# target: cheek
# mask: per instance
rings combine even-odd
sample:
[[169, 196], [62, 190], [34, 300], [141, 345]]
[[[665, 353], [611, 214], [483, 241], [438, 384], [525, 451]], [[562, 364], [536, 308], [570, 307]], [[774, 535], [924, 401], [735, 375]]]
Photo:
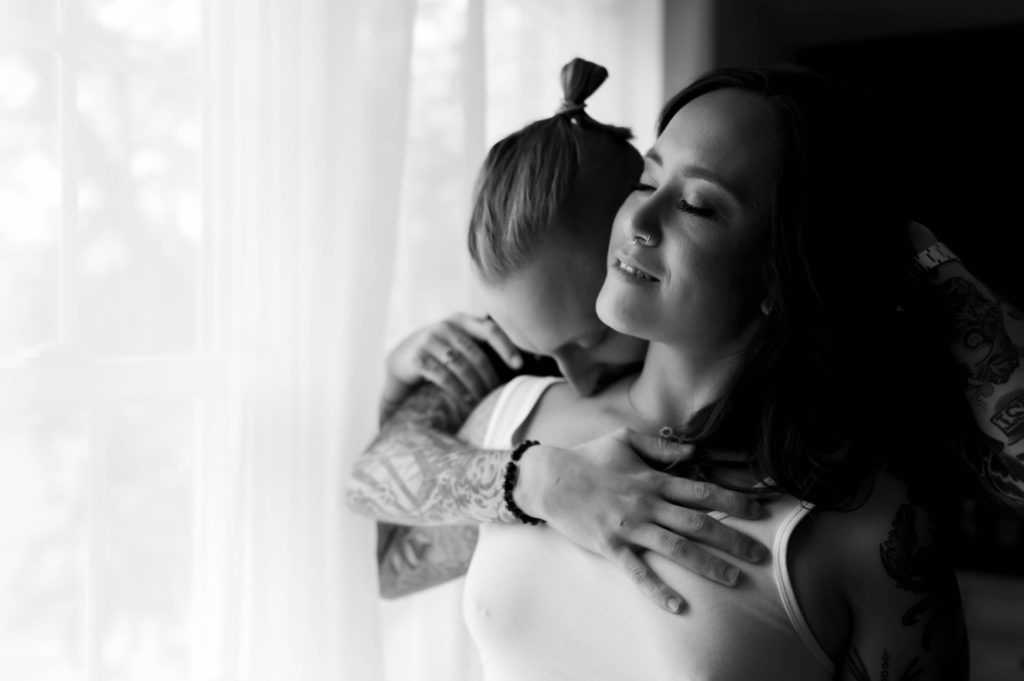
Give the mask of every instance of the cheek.
[[690, 243], [689, 247], [676, 254], [680, 281], [694, 295], [731, 299], [744, 299], [758, 296], [761, 289], [761, 255], [745, 245], [727, 244], [708, 244]]
[[626, 241], [626, 226], [636, 219], [635, 213], [640, 204], [639, 193], [631, 191], [617, 211], [613, 222], [609, 240], [608, 249], [609, 254], [611, 254]]

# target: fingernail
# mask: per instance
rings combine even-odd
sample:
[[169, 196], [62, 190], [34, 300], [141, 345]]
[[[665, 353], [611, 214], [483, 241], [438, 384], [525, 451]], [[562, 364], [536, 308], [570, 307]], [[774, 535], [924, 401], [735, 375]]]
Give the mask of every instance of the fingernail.
[[748, 555], [751, 560], [755, 562], [760, 562], [767, 557], [767, 549], [761, 545], [752, 545], [748, 551]]
[[739, 570], [734, 567], [729, 567], [725, 569], [724, 574], [725, 578], [729, 585], [735, 585], [738, 579], [739, 575]]
[[670, 597], [667, 602], [667, 606], [672, 612], [677, 613], [681, 611], [682, 604], [680, 599], [676, 597]]

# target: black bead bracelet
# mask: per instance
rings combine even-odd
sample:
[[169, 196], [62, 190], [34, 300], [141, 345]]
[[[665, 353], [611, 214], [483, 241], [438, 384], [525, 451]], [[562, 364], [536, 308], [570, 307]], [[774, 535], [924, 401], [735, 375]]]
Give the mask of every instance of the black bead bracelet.
[[524, 452], [530, 447], [541, 443], [533, 440], [523, 440], [516, 445], [512, 452], [510, 460], [506, 466], [504, 475], [503, 486], [505, 505], [509, 512], [517, 519], [525, 524], [536, 525], [545, 522], [527, 514], [515, 503], [513, 495], [514, 488], [518, 479], [518, 463]]

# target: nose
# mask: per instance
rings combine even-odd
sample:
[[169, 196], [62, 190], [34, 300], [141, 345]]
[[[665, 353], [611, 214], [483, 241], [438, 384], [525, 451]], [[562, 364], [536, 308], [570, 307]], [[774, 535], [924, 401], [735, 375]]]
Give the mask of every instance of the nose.
[[622, 231], [628, 243], [641, 247], [654, 247], [660, 242], [660, 224], [657, 218], [657, 206], [652, 193], [633, 193], [623, 205], [617, 216], [618, 228]]
[[598, 388], [601, 368], [578, 352], [568, 351], [557, 355], [555, 359], [561, 373], [574, 390], [580, 395], [584, 397], [594, 394]]

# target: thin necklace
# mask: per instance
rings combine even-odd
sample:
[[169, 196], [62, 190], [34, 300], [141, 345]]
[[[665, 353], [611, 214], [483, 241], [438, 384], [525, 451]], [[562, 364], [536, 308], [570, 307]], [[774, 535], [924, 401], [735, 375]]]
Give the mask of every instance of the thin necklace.
[[[686, 442], [682, 427], [677, 428], [667, 425], [661, 425], [658, 429], [658, 433], [660, 438], [676, 443], [681, 443]], [[637, 381], [635, 379], [629, 386], [626, 391], [627, 401], [634, 412], [646, 421], [657, 426], [655, 421], [646, 416], [636, 405], [632, 397], [632, 390]]]

